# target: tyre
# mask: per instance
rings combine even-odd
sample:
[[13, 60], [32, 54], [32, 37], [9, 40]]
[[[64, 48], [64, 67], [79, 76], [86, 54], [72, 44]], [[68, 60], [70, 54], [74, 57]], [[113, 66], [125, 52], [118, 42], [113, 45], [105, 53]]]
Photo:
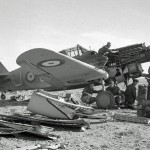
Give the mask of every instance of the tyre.
[[1, 95], [1, 99], [4, 100], [6, 99], [6, 96], [3, 92]]

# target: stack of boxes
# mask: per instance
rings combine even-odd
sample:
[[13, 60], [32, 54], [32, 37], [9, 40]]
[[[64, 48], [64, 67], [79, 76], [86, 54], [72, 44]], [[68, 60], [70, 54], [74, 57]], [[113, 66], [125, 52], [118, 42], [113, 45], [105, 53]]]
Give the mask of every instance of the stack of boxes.
[[139, 85], [138, 90], [138, 103], [137, 112], [137, 116], [141, 117], [145, 117], [150, 118], [150, 85], [146, 86], [147, 85]]

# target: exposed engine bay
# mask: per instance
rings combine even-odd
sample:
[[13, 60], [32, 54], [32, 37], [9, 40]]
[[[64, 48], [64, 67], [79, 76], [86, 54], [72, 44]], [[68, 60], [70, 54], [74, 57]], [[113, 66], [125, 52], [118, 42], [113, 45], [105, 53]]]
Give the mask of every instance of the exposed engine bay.
[[115, 49], [113, 50], [118, 52], [114, 53], [108, 53], [107, 56], [109, 58], [107, 63], [105, 67], [106, 71], [109, 73], [110, 78], [115, 78], [115, 80], [119, 83], [124, 81], [124, 82], [129, 78], [137, 78], [141, 76], [143, 71], [141, 64], [142, 63], [149, 61], [150, 59], [148, 56], [150, 56], [150, 48], [145, 46], [145, 44], [143, 43], [141, 44], [135, 44], [133, 45], [120, 48]]

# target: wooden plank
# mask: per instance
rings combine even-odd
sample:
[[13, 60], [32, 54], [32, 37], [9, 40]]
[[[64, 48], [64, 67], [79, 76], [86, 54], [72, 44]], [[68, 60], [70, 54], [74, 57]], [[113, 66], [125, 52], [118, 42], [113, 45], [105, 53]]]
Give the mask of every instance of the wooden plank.
[[141, 117], [133, 116], [118, 114], [114, 114], [113, 119], [119, 121], [123, 121], [135, 123], [149, 124], [150, 124], [150, 119], [149, 118]]

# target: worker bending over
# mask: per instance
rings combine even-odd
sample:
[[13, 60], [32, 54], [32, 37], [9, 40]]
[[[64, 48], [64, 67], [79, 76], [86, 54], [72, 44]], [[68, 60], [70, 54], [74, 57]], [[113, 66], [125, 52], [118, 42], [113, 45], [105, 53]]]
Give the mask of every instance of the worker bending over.
[[87, 85], [84, 89], [82, 93], [81, 100], [83, 102], [87, 104], [91, 104], [95, 102], [96, 101], [96, 97], [92, 97], [92, 94], [95, 93], [99, 93], [99, 91], [94, 89], [94, 84], [91, 84]]

